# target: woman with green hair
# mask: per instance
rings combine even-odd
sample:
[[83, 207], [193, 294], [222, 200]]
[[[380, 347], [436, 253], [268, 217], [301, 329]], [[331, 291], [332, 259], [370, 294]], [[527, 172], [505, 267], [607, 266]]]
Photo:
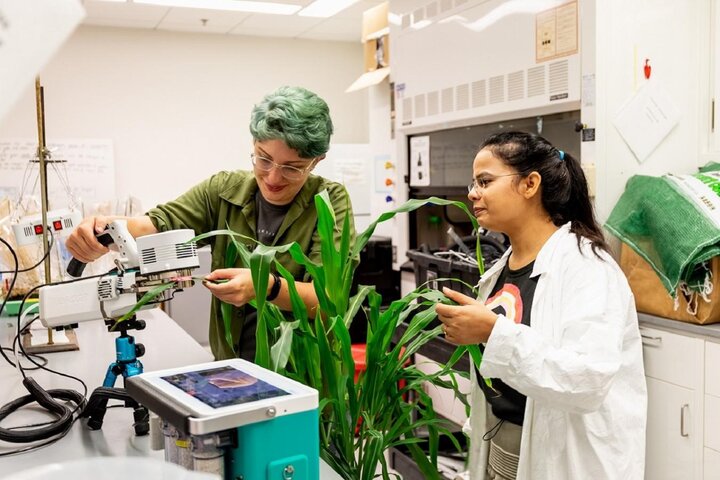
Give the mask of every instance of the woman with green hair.
[[[253, 140], [252, 171], [219, 172], [174, 200], [157, 206], [142, 216], [127, 218], [129, 232], [135, 237], [176, 229], [193, 229], [197, 234], [227, 228], [266, 245], [281, 245], [297, 242], [313, 262], [320, 263], [320, 247], [314, 196], [324, 190], [328, 191], [338, 221], [341, 225], [347, 215], [352, 216], [350, 198], [342, 185], [311, 174], [312, 170], [328, 151], [333, 128], [327, 103], [314, 93], [299, 87], [282, 87], [266, 96], [251, 112], [250, 130]], [[210, 344], [216, 359], [239, 357], [254, 361], [256, 312], [248, 303], [256, 296], [249, 268], [224, 268], [225, 252], [230, 241], [225, 235], [206, 239], [212, 249], [212, 272], [203, 283], [213, 295], [210, 317]], [[114, 218], [97, 216], [85, 219], [69, 237], [66, 244], [73, 256], [86, 264], [109, 251], [94, 238]], [[304, 269], [286, 253], [277, 255], [278, 261], [294, 275], [297, 289], [311, 313], [319, 303]], [[284, 310], [292, 310], [286, 282], [273, 271], [268, 283], [268, 300]], [[221, 310], [221, 301], [233, 305], [232, 337], [234, 345], [227, 345]]]

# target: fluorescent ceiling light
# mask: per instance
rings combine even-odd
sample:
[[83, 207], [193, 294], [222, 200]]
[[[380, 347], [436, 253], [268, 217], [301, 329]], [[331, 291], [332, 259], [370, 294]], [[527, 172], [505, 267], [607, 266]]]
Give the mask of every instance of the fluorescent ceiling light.
[[298, 15], [312, 17], [324, 17], [322, 18], [330, 17], [350, 6], [359, 0], [316, 0], [298, 12]]
[[297, 5], [254, 1], [234, 0], [134, 0], [134, 3], [139, 4], [159, 5], [164, 6], [171, 7], [192, 8], [244, 12], [289, 15], [295, 14], [302, 7]]

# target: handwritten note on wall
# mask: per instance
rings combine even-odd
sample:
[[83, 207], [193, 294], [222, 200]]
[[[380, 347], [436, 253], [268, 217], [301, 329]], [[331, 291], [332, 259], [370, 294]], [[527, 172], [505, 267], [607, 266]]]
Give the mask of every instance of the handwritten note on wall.
[[[65, 139], [48, 142], [48, 147], [52, 153], [52, 160], [66, 160], [66, 162], [48, 165], [48, 193], [51, 209], [69, 207], [73, 200], [88, 207], [97, 203], [116, 199], [113, 145], [111, 140]], [[36, 159], [37, 140], [31, 139], [0, 139], [0, 196], [8, 195], [14, 202], [22, 192], [24, 197], [33, 196], [40, 198], [39, 172], [38, 163], [31, 160]]]

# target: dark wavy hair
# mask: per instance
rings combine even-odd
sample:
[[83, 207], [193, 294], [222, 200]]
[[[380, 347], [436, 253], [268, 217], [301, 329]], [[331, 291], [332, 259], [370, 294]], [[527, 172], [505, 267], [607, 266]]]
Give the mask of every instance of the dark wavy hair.
[[483, 142], [480, 149], [489, 149], [491, 153], [524, 177], [536, 170], [542, 178], [540, 188], [542, 204], [556, 226], [571, 222], [571, 231], [578, 236], [578, 248], [583, 237], [590, 241], [593, 252], [599, 256], [598, 250], [610, 251], [601, 228], [595, 218], [592, 204], [590, 200], [586, 178], [579, 161], [567, 153], [560, 151], [544, 138], [531, 133], [516, 131], [510, 131], [492, 135]]

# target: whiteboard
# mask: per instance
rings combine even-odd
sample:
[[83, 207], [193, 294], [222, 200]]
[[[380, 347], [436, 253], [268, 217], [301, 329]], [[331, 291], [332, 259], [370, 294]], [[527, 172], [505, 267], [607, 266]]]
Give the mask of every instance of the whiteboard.
[[370, 199], [373, 188], [373, 163], [371, 159], [369, 144], [332, 144], [325, 158], [319, 162], [312, 173], [321, 176], [333, 181], [343, 184], [346, 188], [351, 199], [354, 216], [371, 215], [371, 203]]
[[[86, 209], [100, 202], [116, 200], [115, 173], [112, 141], [105, 139], [63, 139], [48, 142], [48, 147], [52, 153], [52, 160], [66, 160], [66, 163], [48, 164], [48, 186], [49, 208], [54, 209], [84, 205]], [[40, 198], [40, 188], [38, 163], [30, 161], [36, 159], [37, 141], [33, 139], [0, 139], [0, 196], [8, 196], [15, 203], [22, 192], [24, 199], [36, 196], [38, 203]]]

